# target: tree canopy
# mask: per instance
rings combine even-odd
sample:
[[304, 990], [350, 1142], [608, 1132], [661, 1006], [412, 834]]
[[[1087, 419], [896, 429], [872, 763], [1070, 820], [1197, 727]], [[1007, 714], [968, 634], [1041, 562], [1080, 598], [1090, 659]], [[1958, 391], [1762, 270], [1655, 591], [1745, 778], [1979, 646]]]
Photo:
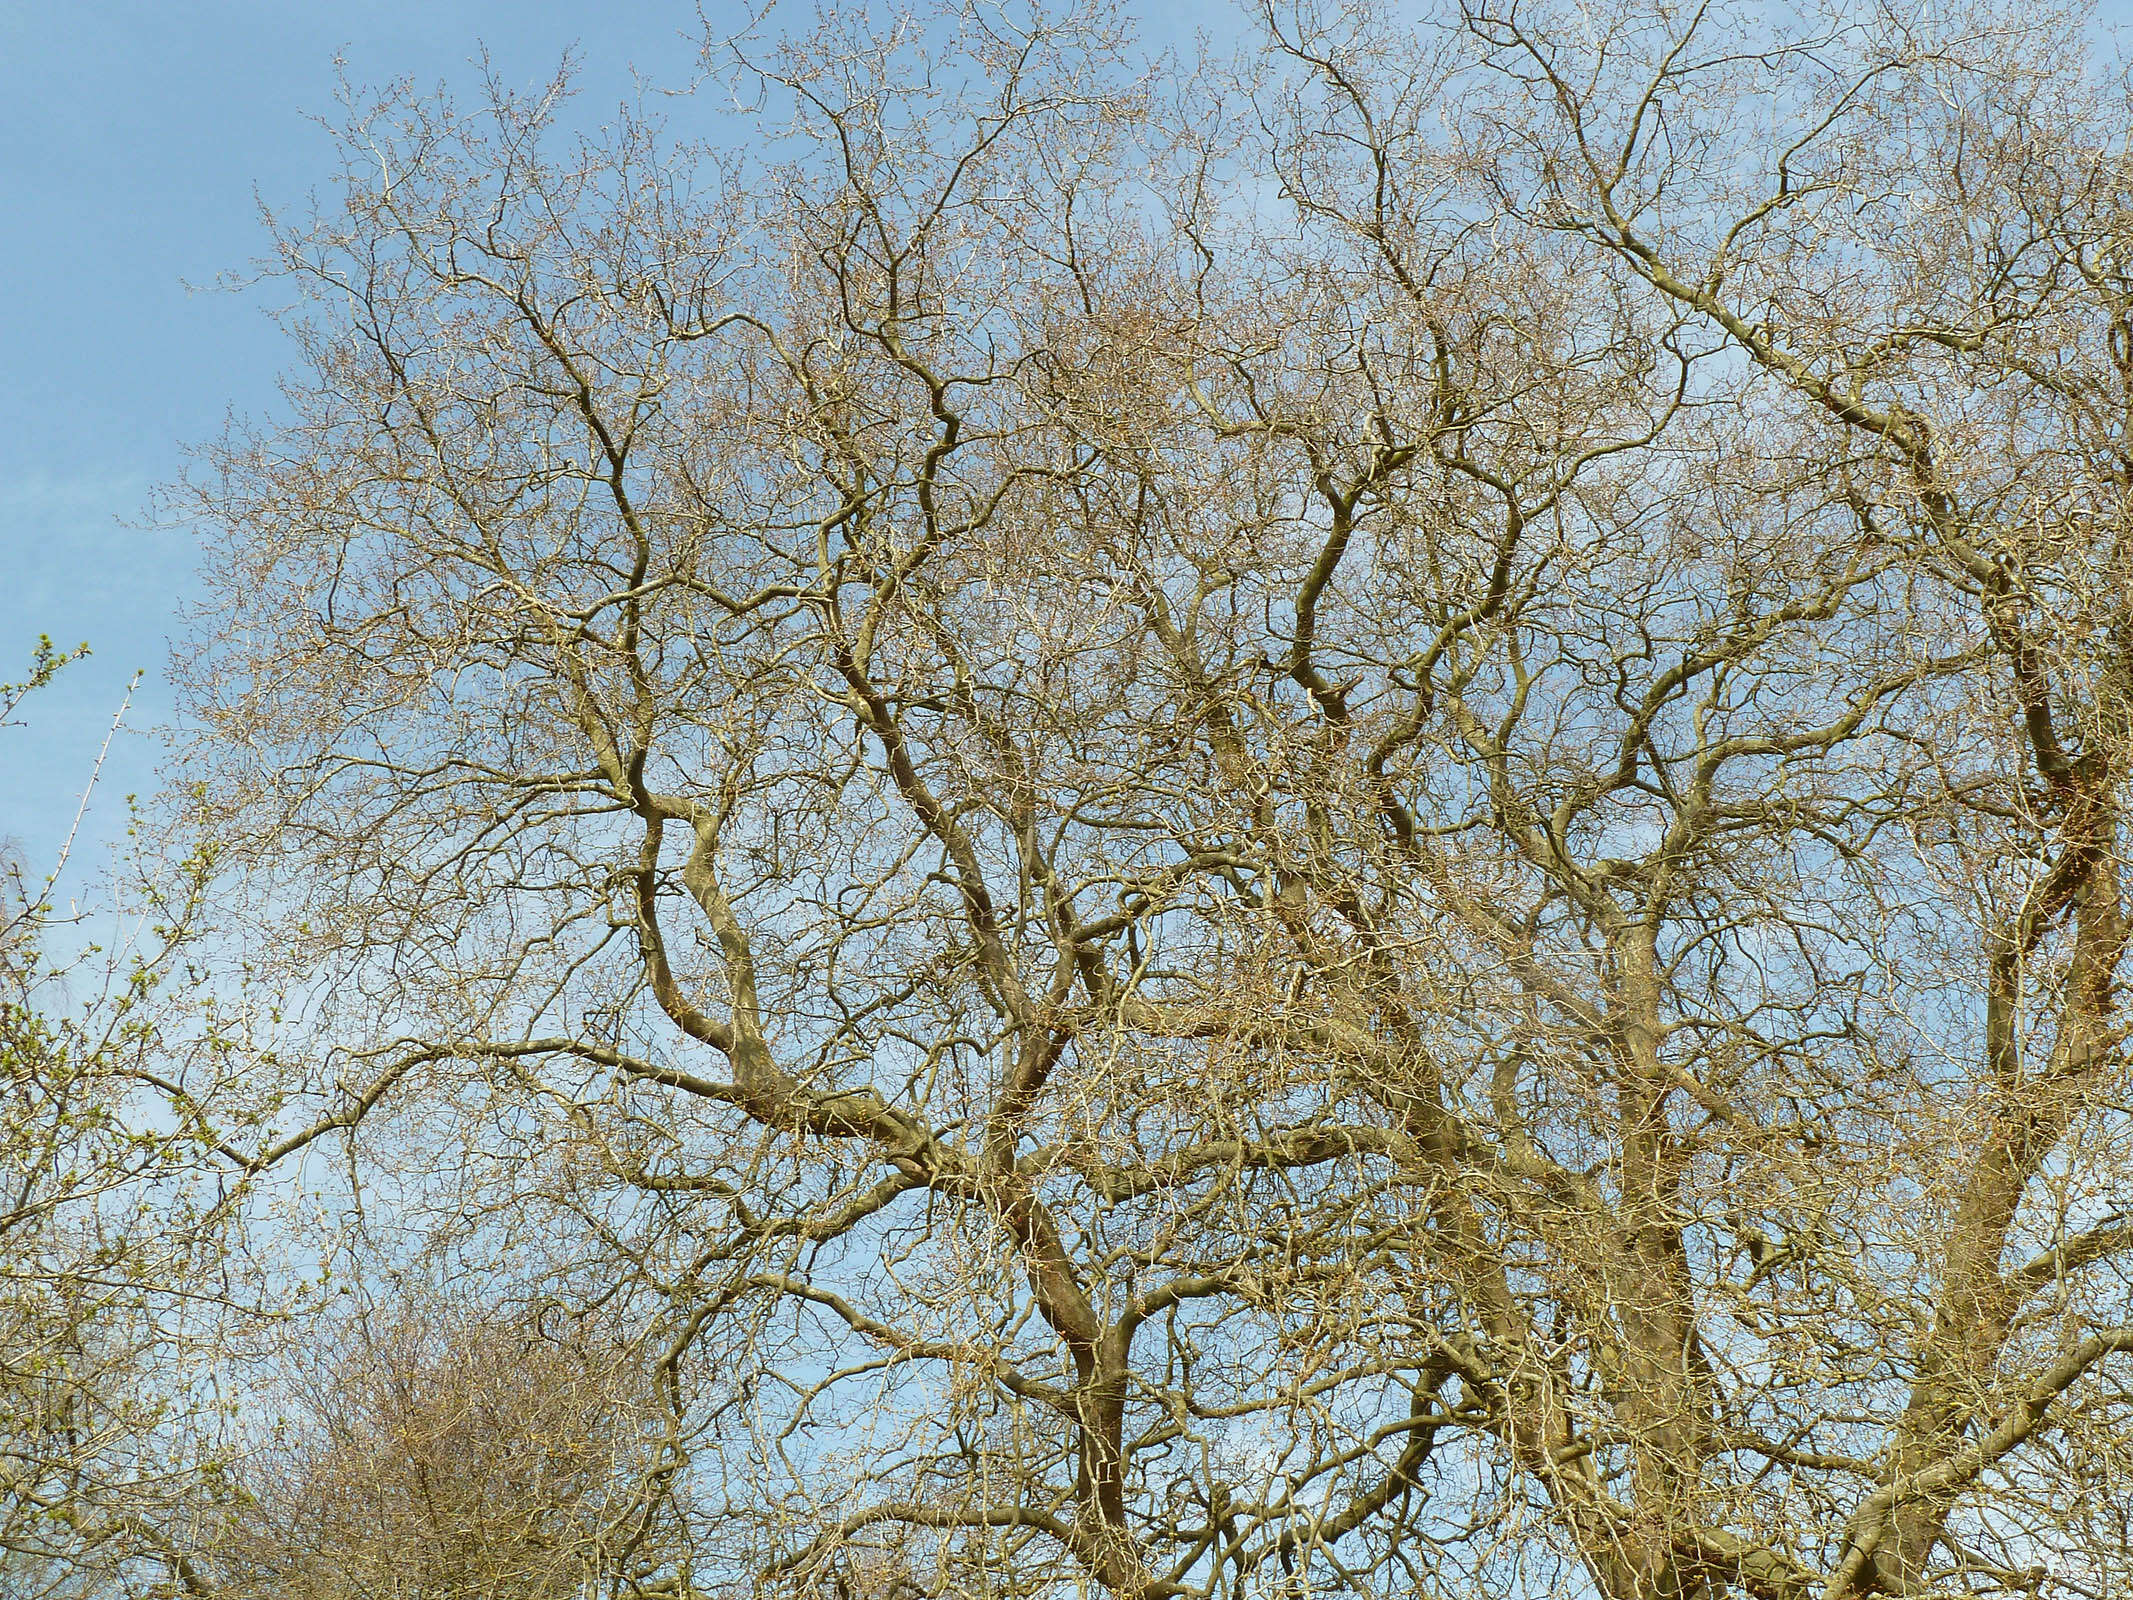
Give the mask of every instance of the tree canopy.
[[281, 421], [231, 433], [188, 486], [215, 585], [192, 656], [188, 806], [282, 975], [312, 993], [315, 1052], [282, 1063], [293, 1133], [242, 1147], [249, 1171], [331, 1130], [461, 1256], [510, 1263], [536, 1323], [624, 1329], [649, 1406], [625, 1488], [661, 1535], [596, 1578], [619, 1595], [1173, 1596], [2111, 1594], [2133, 1583], [2123, 820], [2133, 762], [2133, 104], [2075, 16], [2019, 5], [1356, 4], [1266, 8], [1232, 60], [1145, 61], [1104, 10], [853, 13], [717, 56], [758, 114], [746, 140], [701, 147], [633, 114], [563, 139], [556, 96], [352, 96], [337, 194], [275, 234], [297, 356]]

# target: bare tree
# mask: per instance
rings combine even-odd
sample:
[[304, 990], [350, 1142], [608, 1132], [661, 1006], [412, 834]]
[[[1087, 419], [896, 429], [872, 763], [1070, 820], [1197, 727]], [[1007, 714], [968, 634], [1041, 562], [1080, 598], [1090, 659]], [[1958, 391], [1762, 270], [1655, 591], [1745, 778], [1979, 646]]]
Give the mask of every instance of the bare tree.
[[278, 236], [302, 360], [284, 425], [227, 440], [194, 484], [220, 579], [196, 658], [199, 801], [343, 1043], [311, 1082], [317, 1116], [396, 1144], [408, 1204], [498, 1219], [557, 1244], [548, 1293], [635, 1321], [688, 1418], [701, 1593], [954, 1594], [1598, 1593], [1611, 1597], [2116, 1592], [2130, 1583], [2124, 964], [2133, 306], [2130, 107], [2071, 18], [2030, 6], [1804, 8], [1471, 2], [1402, 21], [1363, 4], [1270, 9], [1235, 71], [1136, 70], [1102, 16], [978, 9], [834, 24], [737, 67], [770, 110], [754, 143], [700, 152], [628, 117], [575, 146], [552, 133], [553, 98], [497, 96], [473, 114], [398, 91], [351, 104], [342, 202]]
[[213, 1593], [444, 1600], [578, 1600], [589, 1593], [661, 1594], [686, 1579], [686, 1560], [677, 1563], [659, 1388], [616, 1350], [551, 1317], [518, 1316], [424, 1285], [356, 1315], [314, 1315], [287, 1371], [272, 1436], [245, 1458], [246, 1506], [217, 1544]]

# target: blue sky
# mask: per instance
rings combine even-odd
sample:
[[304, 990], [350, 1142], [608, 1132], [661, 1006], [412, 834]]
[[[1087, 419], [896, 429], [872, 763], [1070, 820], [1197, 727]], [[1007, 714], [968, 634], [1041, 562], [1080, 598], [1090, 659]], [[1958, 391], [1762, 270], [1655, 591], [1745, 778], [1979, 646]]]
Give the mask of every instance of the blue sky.
[[[330, 143], [306, 116], [332, 107], [337, 56], [355, 81], [472, 82], [471, 60], [484, 45], [507, 81], [542, 81], [570, 48], [582, 59], [580, 114], [594, 117], [634, 94], [631, 66], [666, 84], [691, 74], [694, 0], [602, 0], [598, 6], [537, 0], [457, 0], [328, 5], [278, 0], [0, 0], [0, 680], [17, 678], [38, 632], [68, 646], [86, 639], [96, 653], [23, 709], [28, 725], [0, 734], [0, 838], [13, 837], [37, 872], [50, 866], [131, 673], [148, 673], [128, 723], [147, 731], [171, 710], [161, 670], [195, 560], [184, 534], [139, 528], [151, 490], [183, 469], [182, 442], [212, 436], [228, 412], [268, 413], [287, 352], [256, 298], [204, 288], [261, 252], [258, 204], [295, 205], [331, 171]], [[116, 741], [83, 836], [106, 839], [124, 818], [123, 796], [153, 790], [158, 748], [144, 730]]]
[[[27, 725], [0, 734], [0, 840], [13, 839], [39, 874], [53, 861], [131, 674], [147, 674], [82, 830], [85, 840], [108, 839], [124, 820], [124, 795], [153, 791], [159, 746], [150, 733], [172, 710], [162, 668], [195, 561], [184, 533], [141, 528], [151, 491], [183, 470], [183, 443], [213, 436], [228, 413], [270, 414], [287, 351], [256, 298], [207, 287], [261, 253], [259, 206], [294, 207], [333, 170], [330, 141], [308, 118], [333, 107], [337, 57], [353, 81], [473, 84], [480, 51], [511, 84], [546, 82], [567, 49], [581, 63], [573, 115], [593, 122], [636, 93], [635, 75], [672, 87], [693, 74], [701, 29], [695, 0], [376, 0], [328, 5], [297, 0], [0, 0], [0, 682], [18, 678], [39, 632], [65, 647], [87, 640], [95, 653], [23, 709]], [[1221, 12], [1220, 0], [1169, 0], [1141, 9], [1150, 33], [1164, 34]], [[738, 29], [745, 13], [736, 0], [703, 0], [713, 27]]]
[[[270, 413], [286, 349], [255, 298], [204, 288], [260, 253], [259, 204], [294, 206], [332, 170], [329, 140], [306, 116], [331, 108], [337, 58], [357, 83], [399, 78], [467, 85], [483, 47], [507, 82], [543, 82], [568, 49], [581, 61], [576, 115], [593, 120], [636, 92], [633, 68], [657, 84], [679, 84], [695, 69], [696, 0], [393, 0], [331, 5], [295, 0], [0, 0], [0, 681], [16, 677], [40, 631], [64, 646], [87, 640], [96, 653], [24, 709], [30, 725], [0, 734], [0, 839], [14, 839], [38, 872], [50, 866], [131, 673], [147, 674], [84, 826], [85, 840], [108, 838], [124, 817], [123, 796], [153, 790], [158, 745], [148, 732], [171, 714], [162, 668], [195, 559], [185, 534], [140, 527], [152, 489], [182, 470], [182, 443], [211, 437], [228, 413]], [[1226, 14], [1220, 0], [1166, 0], [1139, 8], [1147, 33], [1172, 38]], [[737, 0], [704, 0], [713, 27], [740, 25]], [[2109, 0], [2106, 21], [2133, 17], [2133, 0]]]

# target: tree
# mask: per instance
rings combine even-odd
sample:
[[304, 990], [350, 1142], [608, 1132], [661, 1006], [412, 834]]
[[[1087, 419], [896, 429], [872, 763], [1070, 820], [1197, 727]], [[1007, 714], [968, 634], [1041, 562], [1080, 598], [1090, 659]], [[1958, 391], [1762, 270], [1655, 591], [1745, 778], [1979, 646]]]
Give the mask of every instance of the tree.
[[248, 1503], [218, 1547], [215, 1593], [449, 1600], [577, 1600], [589, 1593], [648, 1592], [632, 1578], [672, 1580], [675, 1555], [660, 1463], [663, 1426], [656, 1388], [614, 1351], [539, 1316], [516, 1318], [424, 1285], [356, 1315], [305, 1318], [273, 1437], [248, 1455], [243, 1471]]
[[[191, 956], [209, 863], [197, 858], [145, 878], [128, 904], [61, 900], [61, 871], [35, 881], [15, 856], [0, 862], [0, 1304], [0, 1589], [11, 1597], [135, 1593], [178, 1570], [188, 1522], [213, 1486], [223, 1420], [210, 1387], [230, 1315], [252, 1307], [251, 1285], [231, 1254], [239, 1212], [196, 1118], [208, 1112], [237, 1128], [257, 1106], [242, 1082], [242, 1009], [200, 1001]], [[80, 653], [55, 651], [41, 640], [25, 682], [0, 686], [0, 726]]]
[[753, 143], [701, 153], [628, 116], [573, 146], [553, 132], [556, 97], [495, 95], [475, 114], [399, 90], [351, 102], [341, 203], [277, 234], [301, 362], [284, 424], [227, 439], [194, 484], [221, 583], [195, 664], [202, 806], [344, 1041], [313, 1083], [319, 1111], [433, 1163], [408, 1193], [560, 1241], [549, 1293], [631, 1318], [686, 1409], [702, 1592], [959, 1594], [1563, 1593], [1634, 1597], [2114, 1592], [2130, 1583], [2124, 967], [2133, 287], [2129, 106], [2072, 17], [2025, 6], [1807, 8], [1470, 2], [1402, 20], [1363, 4], [1271, 8], [1234, 72], [1140, 69], [1102, 15], [977, 8], [830, 26], [737, 66], [769, 111]]

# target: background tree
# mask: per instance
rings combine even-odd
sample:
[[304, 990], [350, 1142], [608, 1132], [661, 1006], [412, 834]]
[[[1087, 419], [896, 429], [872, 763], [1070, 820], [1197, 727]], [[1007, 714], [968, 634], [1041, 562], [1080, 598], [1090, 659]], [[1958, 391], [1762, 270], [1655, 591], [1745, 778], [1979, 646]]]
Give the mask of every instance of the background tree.
[[[135, 1593], [169, 1583], [203, 1497], [214, 1499], [225, 1421], [212, 1386], [230, 1316], [257, 1303], [235, 1246], [235, 1200], [197, 1118], [209, 1111], [237, 1130], [255, 1103], [237, 1076], [242, 1012], [187, 991], [201, 979], [191, 959], [208, 865], [198, 858], [143, 880], [138, 897], [118, 906], [75, 891], [75, 875], [35, 878], [12, 851], [0, 864], [0, 1283], [0, 1590], [11, 1597]], [[0, 727], [76, 655], [40, 642], [25, 682], [0, 686]]]
[[540, 1315], [518, 1316], [419, 1284], [359, 1314], [329, 1313], [305, 1321], [270, 1439], [246, 1457], [247, 1505], [219, 1546], [215, 1593], [425, 1600], [577, 1600], [588, 1594], [673, 1594], [686, 1579], [686, 1560], [677, 1563], [657, 1385], [628, 1367], [625, 1354]]
[[545, 1237], [551, 1296], [627, 1319], [684, 1413], [701, 1592], [1229, 1595], [1317, 1590], [1666, 1596], [2115, 1591], [2129, 1582], [2122, 853], [2128, 745], [2129, 115], [2075, 17], [2020, 9], [1487, 4], [1404, 17], [1363, 5], [1272, 9], [1235, 72], [1134, 76], [1105, 16], [983, 8], [837, 25], [742, 60], [776, 117], [746, 149], [698, 152], [633, 119], [559, 149], [547, 99], [497, 95], [474, 115], [400, 91], [351, 104], [341, 202], [278, 235], [301, 361], [285, 425], [228, 439], [195, 484], [219, 582], [195, 662], [202, 808], [343, 1045], [310, 1082], [315, 1115], [393, 1148], [403, 1201]]

